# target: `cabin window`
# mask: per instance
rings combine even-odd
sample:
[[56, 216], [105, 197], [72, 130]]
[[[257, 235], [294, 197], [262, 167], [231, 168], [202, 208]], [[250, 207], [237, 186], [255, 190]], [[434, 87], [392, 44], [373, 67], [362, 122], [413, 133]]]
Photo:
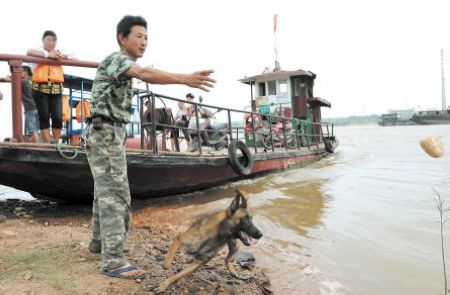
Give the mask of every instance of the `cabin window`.
[[279, 81], [279, 90], [280, 94], [287, 93], [287, 81]]
[[266, 82], [268, 83], [268, 94], [271, 95], [276, 95], [276, 81], [270, 81]]
[[258, 95], [261, 96], [266, 96], [266, 94], [265, 83], [258, 83], [258, 87], [259, 91]]
[[300, 96], [303, 98], [308, 98], [307, 86], [306, 82], [302, 82], [301, 84], [300, 82]]

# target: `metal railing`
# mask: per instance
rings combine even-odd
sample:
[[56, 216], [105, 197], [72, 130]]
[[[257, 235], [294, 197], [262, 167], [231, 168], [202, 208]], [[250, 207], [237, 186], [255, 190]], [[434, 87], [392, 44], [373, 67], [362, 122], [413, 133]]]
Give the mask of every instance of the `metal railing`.
[[[270, 137], [270, 149], [273, 153], [277, 147], [284, 147], [287, 152], [290, 148], [299, 150], [303, 147], [310, 149], [312, 146], [319, 147], [323, 138], [334, 138], [334, 124], [326, 122], [319, 123], [269, 114], [265, 114], [244, 110], [240, 110], [193, 102], [151, 92], [143, 95], [139, 95], [140, 113], [141, 121], [144, 115], [144, 100], [148, 98], [151, 103], [151, 119], [147, 122], [141, 122], [141, 149], [147, 149], [145, 142], [146, 133], [151, 136], [151, 148], [154, 155], [158, 154], [157, 139], [156, 130], [158, 126], [161, 128], [187, 130], [191, 135], [195, 135], [199, 154], [203, 155], [201, 133], [204, 132], [208, 133], [218, 131], [210, 128], [200, 128], [200, 116], [199, 112], [200, 108], [209, 108], [227, 112], [228, 125], [227, 130], [222, 130], [227, 132], [230, 140], [235, 139], [239, 140], [241, 135], [252, 135], [254, 152], [267, 152], [267, 147], [262, 151], [258, 151], [258, 144], [257, 139]], [[154, 122], [156, 117], [156, 98], [178, 102], [182, 102], [192, 105], [194, 109], [194, 115], [191, 120], [195, 118], [195, 128], [191, 128], [179, 125]], [[249, 126], [236, 127], [232, 128], [231, 113], [241, 113], [243, 119], [245, 115], [250, 115], [251, 121], [250, 125], [251, 130], [244, 130]], [[256, 117], [269, 124], [262, 126], [256, 126]], [[281, 132], [276, 130], [273, 124], [278, 124], [281, 122], [282, 127]], [[289, 147], [288, 140], [292, 140], [291, 144]], [[285, 126], [289, 123], [291, 127]]]
[[[309, 149], [314, 146], [318, 147], [323, 138], [334, 138], [334, 125], [326, 122], [317, 123], [313, 122], [269, 114], [264, 114], [245, 110], [240, 110], [187, 101], [150, 92], [142, 95], [142, 91], [137, 92], [140, 117], [143, 118], [143, 102], [145, 98], [151, 99], [151, 110], [152, 118], [156, 118], [155, 98], [165, 99], [177, 102], [184, 102], [194, 106], [194, 110], [196, 123], [194, 128], [156, 122], [130, 122], [133, 134], [135, 126], [140, 124], [140, 144], [142, 150], [148, 149], [145, 144], [145, 134], [150, 126], [151, 148], [153, 154], [158, 154], [156, 127], [171, 129], [185, 129], [191, 134], [196, 134], [195, 139], [197, 143], [199, 154], [203, 155], [201, 133], [216, 131], [212, 129], [200, 127], [200, 121], [199, 108], [211, 108], [221, 111], [226, 111], [228, 124], [227, 131], [230, 140], [239, 139], [243, 134], [246, 140], [251, 135], [253, 142], [254, 153], [273, 151], [279, 147], [288, 150], [294, 146], [288, 146], [289, 140], [293, 140], [298, 150], [304, 147]], [[13, 138], [20, 139], [22, 134], [22, 123], [21, 86], [20, 67], [24, 62], [54, 65], [62, 65], [89, 68], [96, 68], [99, 63], [86, 61], [72, 60], [59, 61], [20, 55], [0, 54], [0, 61], [7, 61], [12, 67], [12, 112]], [[233, 128], [232, 123], [232, 114], [240, 114], [242, 118], [248, 115], [251, 119], [251, 125]], [[266, 139], [270, 148], [258, 149], [261, 139]], [[266, 128], [257, 124], [255, 119], [266, 122]], [[281, 122], [281, 130], [274, 127]], [[86, 92], [82, 84], [81, 93]], [[81, 122], [81, 130], [86, 126]], [[82, 95], [81, 103], [83, 103], [84, 95]], [[82, 109], [82, 117], [84, 117], [84, 110]], [[70, 96], [74, 95], [70, 92]]]

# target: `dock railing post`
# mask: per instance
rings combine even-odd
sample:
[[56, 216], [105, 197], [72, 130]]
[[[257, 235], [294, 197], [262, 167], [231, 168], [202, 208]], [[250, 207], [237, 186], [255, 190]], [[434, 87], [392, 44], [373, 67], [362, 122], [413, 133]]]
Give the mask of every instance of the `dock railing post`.
[[[72, 107], [72, 95], [73, 93], [70, 81], [69, 84], [69, 102], [70, 118], [68, 122], [68, 127], [69, 131], [68, 131], [71, 136], [73, 132], [72, 112], [73, 114]], [[70, 137], [69, 142], [71, 142], [71, 138]], [[80, 135], [81, 136], [82, 132]]]
[[82, 79], [80, 87], [80, 92], [81, 100], [80, 98], [81, 108], [81, 134], [83, 133], [84, 125], [84, 99], [84, 83]]
[[311, 149], [310, 134], [308, 132], [308, 124], [311, 124], [307, 121], [305, 121], [305, 130], [306, 140], [308, 147], [309, 151]]
[[21, 76], [21, 72], [22, 60], [10, 60], [8, 65], [12, 66], [12, 70], [11, 77], [12, 81], [11, 85], [12, 93], [12, 104], [11, 102], [12, 110], [12, 123], [13, 131], [12, 138], [13, 138], [20, 142], [23, 140], [22, 137], [22, 97]]
[[285, 123], [285, 119], [284, 121], [283, 117], [278, 118], [281, 119], [282, 123], [283, 136], [283, 140], [286, 151], [288, 151], [288, 147], [286, 137]]
[[232, 133], [231, 117], [231, 112], [228, 108], [227, 112], [228, 116], [228, 131], [230, 138], [230, 143], [233, 138]]
[[270, 114], [268, 115], [269, 121], [269, 131], [271, 140], [272, 152], [274, 152], [274, 147], [273, 134], [272, 129], [271, 116]]
[[201, 142], [202, 142], [200, 128], [199, 123], [198, 106], [196, 103], [194, 108], [195, 110], [196, 121], [197, 137], [197, 142], [198, 146], [199, 154], [202, 155], [202, 151]]
[[140, 105], [140, 111], [139, 109], [141, 121], [140, 126], [140, 133], [141, 139], [140, 137], [141, 145], [141, 150], [145, 149], [144, 148], [144, 128], [146, 128], [142, 126], [144, 113], [143, 110], [143, 102], [144, 98], [138, 96]]
[[[323, 126], [321, 122], [320, 124], [320, 129], [321, 135], [320, 133], [319, 143], [323, 142], [324, 135], [323, 130]], [[327, 126], [328, 128], [328, 125]]]
[[[313, 124], [313, 128], [315, 137], [316, 148], [320, 147], [319, 146], [321, 133], [322, 132], [321, 127], [321, 125], [319, 124], [320, 130], [319, 134], [316, 134], [315, 130], [315, 126]], [[312, 123], [317, 125], [319, 123], [314, 123]]]
[[249, 113], [251, 114], [252, 126], [253, 139], [254, 145], [255, 154], [257, 154], [257, 145], [256, 140], [255, 125], [254, 116], [253, 112]]
[[298, 133], [298, 120], [294, 118], [293, 120], [292, 118], [292, 121], [294, 125], [295, 131], [295, 135], [297, 147], [298, 150], [300, 150], [300, 141]]
[[152, 100], [152, 140], [153, 154], [156, 155], [157, 153], [157, 147], [156, 128], [156, 113], [155, 102], [156, 102], [154, 93], [151, 94]]

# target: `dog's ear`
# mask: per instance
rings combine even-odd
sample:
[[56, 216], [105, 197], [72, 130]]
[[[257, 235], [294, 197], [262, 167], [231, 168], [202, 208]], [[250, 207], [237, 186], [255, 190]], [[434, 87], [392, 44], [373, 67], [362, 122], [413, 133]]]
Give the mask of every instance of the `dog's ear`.
[[239, 209], [240, 205], [240, 201], [241, 199], [239, 195], [238, 194], [233, 200], [228, 210], [228, 215], [231, 216]]
[[242, 202], [240, 207], [243, 208], [247, 208], [248, 198], [247, 194], [243, 191], [236, 189], [237, 195], [238, 193], [237, 197], [240, 197]]

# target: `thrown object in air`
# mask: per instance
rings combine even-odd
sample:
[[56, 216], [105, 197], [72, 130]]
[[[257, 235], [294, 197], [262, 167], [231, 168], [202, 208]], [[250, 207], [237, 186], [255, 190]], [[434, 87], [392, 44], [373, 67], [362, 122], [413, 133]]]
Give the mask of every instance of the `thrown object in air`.
[[432, 157], [437, 158], [438, 158], [444, 155], [444, 145], [440, 138], [436, 136], [429, 136], [422, 138], [420, 141], [420, 145], [425, 152]]

